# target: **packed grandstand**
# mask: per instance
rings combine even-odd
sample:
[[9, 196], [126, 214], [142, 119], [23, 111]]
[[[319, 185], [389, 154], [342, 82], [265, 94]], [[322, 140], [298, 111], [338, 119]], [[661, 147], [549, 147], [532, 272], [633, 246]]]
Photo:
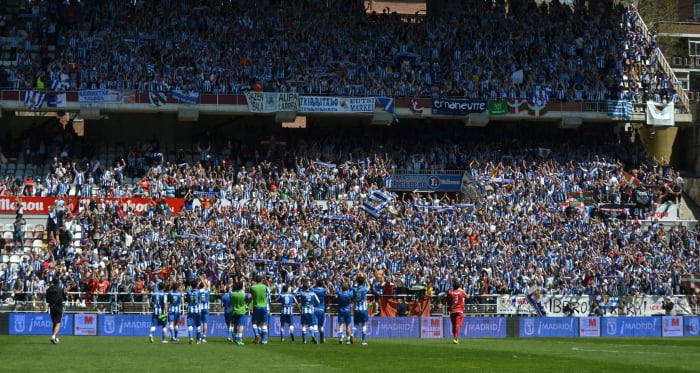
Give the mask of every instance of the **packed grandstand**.
[[[323, 278], [331, 292], [360, 272], [368, 274], [375, 295], [433, 299], [433, 312], [443, 312], [440, 296], [459, 278], [480, 313], [497, 312], [478, 306], [534, 292], [594, 301], [621, 300], [605, 310], [618, 313], [627, 298], [683, 296], [685, 310], [697, 310], [698, 298], [693, 275], [700, 271], [697, 224], [678, 223], [684, 178], [666, 160], [648, 156], [639, 139], [611, 126], [572, 133], [548, 127], [456, 128], [432, 122], [430, 129], [415, 123], [364, 132], [355, 128], [318, 128], [296, 133], [224, 136], [207, 131], [188, 143], [163, 143], [157, 138], [89, 144], [71, 130], [30, 130], [2, 141], [1, 210], [13, 212], [3, 228], [5, 242], [0, 281], [4, 307], [39, 307], [47, 284], [57, 276], [71, 294], [70, 305], [112, 312], [144, 311], [128, 306], [148, 304], [144, 296], [159, 283], [190, 283], [203, 273], [220, 293], [235, 280], [266, 275], [277, 289], [285, 283], [297, 288], [305, 278]], [[635, 10], [607, 1], [588, 1], [589, 6], [538, 8], [534, 2], [477, 2], [456, 19], [407, 18], [396, 14], [368, 14], [361, 1], [269, 1], [270, 8], [256, 7], [259, 2], [163, 1], [134, 2], [134, 7], [115, 2], [39, 2], [28, 17], [4, 23], [2, 33], [11, 45], [13, 62], [5, 68], [7, 90], [36, 90], [38, 80], [67, 91], [98, 89], [236, 94], [248, 91], [287, 92], [335, 96], [452, 97], [487, 100], [529, 98], [563, 101], [647, 100], [677, 102], [679, 111], [686, 110], [669, 72], [661, 68], [655, 37], [641, 30]], [[442, 175], [411, 189], [409, 175]], [[30, 219], [26, 210], [41, 209], [42, 222]], [[440, 181], [456, 181], [457, 189], [440, 189]], [[509, 30], [503, 39], [487, 30]], [[175, 8], [179, 17], [167, 16]]]

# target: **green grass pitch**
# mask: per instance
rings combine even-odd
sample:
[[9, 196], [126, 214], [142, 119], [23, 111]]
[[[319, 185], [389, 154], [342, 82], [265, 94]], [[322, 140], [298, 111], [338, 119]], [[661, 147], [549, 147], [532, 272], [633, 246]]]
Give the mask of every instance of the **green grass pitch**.
[[535, 339], [462, 339], [460, 345], [453, 345], [450, 339], [369, 339], [369, 346], [353, 345], [338, 345], [336, 339], [329, 339], [323, 345], [301, 344], [299, 338], [293, 342], [271, 338], [269, 345], [254, 345], [249, 339], [244, 346], [237, 346], [221, 338], [210, 338], [207, 344], [189, 345], [186, 340], [170, 344], [148, 343], [147, 338], [125, 337], [87, 337], [63, 336], [59, 345], [51, 345], [48, 336], [0, 336], [0, 372], [196, 372], [460, 372], [469, 371], [494, 372], [700, 372], [700, 338], [605, 338]]

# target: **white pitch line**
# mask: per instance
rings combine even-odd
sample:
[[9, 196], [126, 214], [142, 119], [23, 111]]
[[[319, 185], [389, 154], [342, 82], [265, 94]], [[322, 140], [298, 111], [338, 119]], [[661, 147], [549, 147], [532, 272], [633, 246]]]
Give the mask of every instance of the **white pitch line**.
[[591, 352], [600, 352], [615, 353], [636, 354], [649, 354], [662, 355], [666, 355], [669, 353], [663, 352], [658, 352], [636, 351], [630, 351], [610, 350], [606, 350], [588, 349], [584, 349], [577, 347], [572, 347], [571, 349], [572, 351]]

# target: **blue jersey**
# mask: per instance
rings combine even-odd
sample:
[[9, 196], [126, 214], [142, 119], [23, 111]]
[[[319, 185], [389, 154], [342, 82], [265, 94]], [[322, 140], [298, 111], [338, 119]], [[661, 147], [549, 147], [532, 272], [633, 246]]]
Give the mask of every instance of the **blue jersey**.
[[231, 296], [230, 292], [222, 295], [221, 300], [224, 314], [232, 314]]
[[367, 286], [353, 286], [352, 291], [355, 311], [367, 311], [368, 307], [366, 298], [368, 290]]
[[281, 303], [282, 308], [281, 309], [281, 314], [285, 314], [289, 315], [293, 314], [294, 311], [295, 301], [294, 295], [291, 293], [284, 293], [279, 295], [279, 299]]
[[199, 292], [199, 299], [200, 311], [209, 311], [210, 307], [209, 308], [210, 298], [210, 290], [208, 289], [199, 289], [198, 294]]
[[301, 306], [301, 314], [313, 314], [316, 307], [320, 302], [316, 294], [309, 290], [307, 291], [302, 291], [299, 295], [299, 299]]
[[167, 294], [168, 308], [168, 313], [181, 313], [181, 307], [183, 299], [183, 293], [178, 290], [172, 291]]
[[316, 307], [317, 310], [320, 310], [325, 311], [326, 302], [325, 302], [327, 291], [324, 287], [316, 287], [310, 290], [316, 294], [319, 301], [319, 303]]
[[342, 291], [338, 291], [337, 296], [338, 312], [345, 312], [349, 313], [351, 309], [351, 305], [353, 298], [353, 292], [349, 290], [345, 291], [340, 290]]
[[199, 290], [197, 289], [190, 289], [187, 293], [188, 313], [192, 314], [194, 313], [198, 313], [200, 312], [199, 297]]
[[166, 294], [163, 292], [158, 290], [152, 294], [151, 299], [152, 304], [153, 308], [153, 315], [162, 315], [166, 313], [165, 307], [166, 303]]

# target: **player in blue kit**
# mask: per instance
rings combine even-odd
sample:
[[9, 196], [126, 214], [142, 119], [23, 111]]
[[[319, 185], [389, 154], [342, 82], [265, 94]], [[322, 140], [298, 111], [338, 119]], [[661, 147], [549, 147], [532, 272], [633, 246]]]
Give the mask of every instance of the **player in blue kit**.
[[337, 291], [336, 297], [338, 308], [338, 319], [339, 329], [338, 333], [339, 343], [342, 344], [345, 337], [347, 344], [350, 344], [352, 335], [351, 330], [351, 306], [353, 298], [353, 293], [350, 289], [347, 283], [343, 283]]
[[171, 341], [178, 341], [178, 326], [181, 314], [181, 308], [183, 300], [183, 291], [182, 293], [183, 286], [180, 282], [176, 284], [172, 284], [172, 289], [168, 292], [167, 296], [168, 310], [168, 320], [170, 329], [170, 333]]
[[[366, 278], [361, 273], [356, 276], [356, 284], [351, 289], [353, 294], [354, 310], [353, 320], [356, 330], [361, 326], [361, 331], [362, 345], [366, 347], [367, 343], [366, 338], [368, 315], [367, 299], [366, 299], [368, 290]], [[354, 340], [354, 334], [351, 338]]]
[[189, 344], [192, 344], [195, 339], [197, 344], [199, 344], [201, 336], [201, 327], [199, 298], [199, 291], [197, 287], [197, 281], [192, 281], [191, 288], [186, 292], [187, 300], [187, 324], [188, 328]]
[[200, 321], [202, 329], [201, 340], [202, 343], [206, 343], [206, 336], [208, 329], [208, 322], [210, 310], [210, 297], [211, 293], [209, 283], [206, 277], [202, 275], [199, 282], [199, 295], [200, 317]]
[[284, 329], [285, 325], [288, 325], [289, 333], [292, 343], [294, 340], [294, 330], [293, 319], [294, 307], [299, 304], [296, 298], [289, 290], [289, 286], [285, 284], [282, 289], [282, 293], [278, 295], [278, 299], [281, 304], [280, 327], [280, 335], [281, 341], [285, 341], [284, 334]]
[[232, 320], [233, 318], [231, 304], [231, 292], [229, 287], [226, 287], [224, 292], [222, 296], [221, 295], [221, 300], [225, 322], [227, 329], [227, 341], [233, 342], [234, 326]]
[[153, 293], [151, 297], [152, 313], [152, 321], [149, 336], [150, 343], [154, 343], [154, 339], [153, 335], [157, 326], [162, 328], [162, 343], [167, 343], [166, 337], [167, 333], [167, 304], [166, 295], [164, 291], [164, 283], [158, 283], [157, 289]]
[[301, 311], [302, 341], [303, 345], [307, 343], [306, 334], [309, 329], [314, 345], [318, 343], [316, 336], [316, 329], [315, 310], [320, 302], [317, 296], [309, 287], [309, 279], [304, 279], [302, 286], [302, 290], [299, 294], [299, 299]]
[[312, 290], [317, 296], [319, 303], [315, 308], [314, 312], [314, 316], [316, 323], [316, 327], [318, 331], [319, 335], [319, 339], [321, 344], [325, 343], [324, 327], [325, 321], [325, 316], [326, 300], [327, 290], [323, 279], [319, 278], [316, 283], [316, 286]]

